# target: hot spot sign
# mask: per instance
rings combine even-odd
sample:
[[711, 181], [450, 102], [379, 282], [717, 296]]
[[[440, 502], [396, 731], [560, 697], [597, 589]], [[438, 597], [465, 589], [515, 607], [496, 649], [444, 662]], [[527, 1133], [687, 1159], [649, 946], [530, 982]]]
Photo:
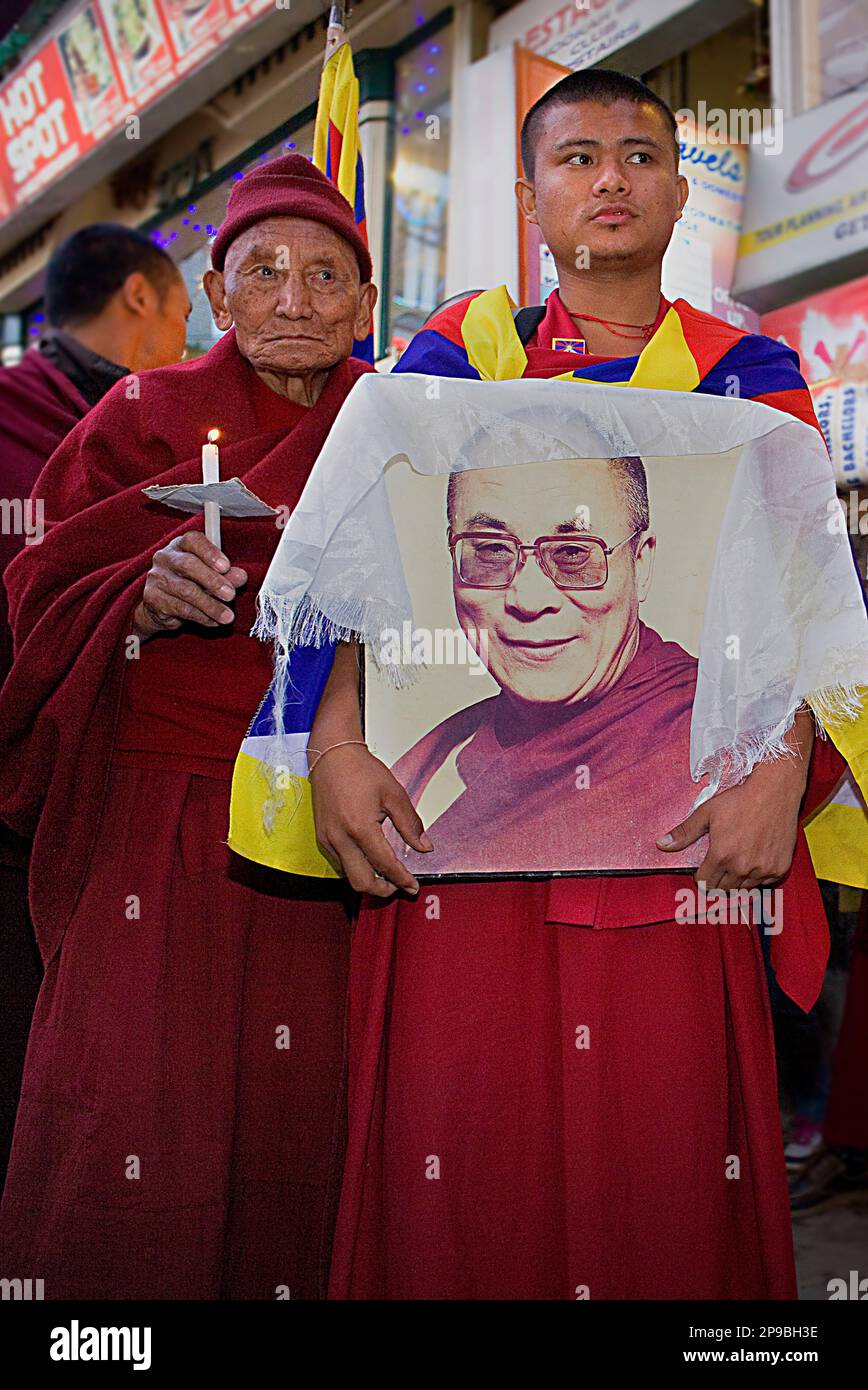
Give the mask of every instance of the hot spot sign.
[[55, 161], [65, 153], [73, 159], [78, 151], [74, 141], [79, 132], [72, 107], [64, 88], [62, 69], [56, 49], [48, 48], [0, 91], [0, 119], [5, 140], [5, 160], [13, 188], [13, 196], [17, 202], [24, 196], [32, 178], [48, 170], [55, 173]]
[[49, 37], [26, 53], [20, 66], [0, 87], [0, 220], [10, 215], [107, 138], [121, 129], [126, 118], [144, 110], [184, 73], [199, 65], [271, 6], [272, 0], [138, 0], [134, 7], [121, 0], [86, 0], [55, 25]]

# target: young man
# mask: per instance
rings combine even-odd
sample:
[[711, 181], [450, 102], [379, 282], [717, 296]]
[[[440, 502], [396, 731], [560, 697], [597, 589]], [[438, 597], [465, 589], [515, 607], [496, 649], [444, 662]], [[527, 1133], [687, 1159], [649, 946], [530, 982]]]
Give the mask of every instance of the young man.
[[31, 1034], [0, 1225], [5, 1266], [39, 1271], [47, 1298], [314, 1298], [324, 1291], [343, 1135], [343, 1034], [349, 935], [343, 888], [277, 877], [235, 860], [225, 845], [232, 765], [247, 724], [271, 677], [270, 654], [250, 634], [256, 594], [280, 535], [273, 518], [222, 519], [224, 553], [204, 537], [201, 520], [148, 502], [142, 485], [196, 481], [209, 428], [219, 427], [222, 476], [241, 476], [271, 507], [293, 506], [341, 404], [366, 365], [348, 360], [376, 302], [370, 258], [346, 200], [306, 159], [289, 155], [257, 168], [235, 187], [204, 284], [222, 339], [201, 359], [146, 375], [134, 394], [121, 382], [58, 449], [36, 486], [49, 523], [45, 540], [12, 563], [8, 580], [17, 659], [0, 701], [0, 813], [18, 830], [35, 833], [30, 902], [46, 970]]
[[[53, 252], [47, 268], [45, 292], [47, 331], [16, 367], [0, 368], [0, 496], [16, 501], [28, 523], [29, 541], [23, 528], [0, 528], [0, 685], [11, 667], [13, 646], [2, 576], [13, 557], [27, 544], [38, 542], [38, 516], [27, 512], [27, 500], [43, 466], [70, 431], [113, 385], [130, 373], [177, 363], [183, 355], [190, 304], [184, 281], [171, 259], [140, 232], [114, 224], [93, 224], [72, 234]], [[3, 997], [0, 1009], [5, 1021], [0, 1072], [0, 1189], [5, 1175], [27, 1035], [41, 972], [27, 908], [27, 844], [0, 824], [0, 896], [5, 905], [6, 926], [0, 948], [0, 975]]]
[[[332, 1275], [332, 1294], [341, 1298], [790, 1298], [796, 1289], [768, 1002], [757, 926], [677, 923], [674, 896], [690, 879], [676, 874], [435, 885], [418, 899], [366, 905], [355, 933], [351, 974], [350, 1141]], [[746, 393], [808, 418], [810, 401], [790, 353], [661, 296], [661, 261], [686, 199], [673, 114], [648, 88], [621, 73], [589, 71], [563, 78], [526, 116], [523, 133], [524, 176], [515, 190], [525, 217], [538, 222], [558, 268], [559, 288], [527, 349], [487, 337], [471, 302], [448, 309], [419, 334], [400, 364], [402, 370], [480, 376], [559, 375], [726, 393], [725, 377], [737, 369]], [[711, 888], [747, 888], [784, 881], [779, 979], [805, 1008], [819, 989], [827, 947], [825, 917], [798, 820], [813, 738], [810, 715], [799, 715], [789, 738], [796, 756], [758, 767], [742, 784], [712, 799], [678, 826], [653, 827], [660, 849], [678, 851], [707, 833], [710, 843], [695, 877]], [[311, 778], [319, 840], [357, 887], [380, 899], [418, 887], [387, 846], [380, 824], [389, 815], [415, 850], [426, 850], [421, 823], [393, 778], [364, 748], [349, 743], [314, 761]], [[341, 648], [310, 739], [317, 751], [359, 737], [356, 652]], [[585, 339], [583, 353], [553, 349], [553, 339]]]

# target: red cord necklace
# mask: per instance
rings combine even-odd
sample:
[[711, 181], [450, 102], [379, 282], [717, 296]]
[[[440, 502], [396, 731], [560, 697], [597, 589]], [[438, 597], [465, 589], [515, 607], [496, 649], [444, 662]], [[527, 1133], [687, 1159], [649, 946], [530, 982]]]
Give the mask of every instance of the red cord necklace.
[[[606, 327], [616, 336], [630, 340], [638, 340], [650, 336], [656, 323], [656, 319], [646, 324], [621, 323], [617, 321], [609, 321], [587, 313], [578, 314], [568, 309], [572, 318], [581, 322], [590, 321], [598, 323]], [[640, 331], [636, 333], [618, 333], [618, 328], [632, 328]]]

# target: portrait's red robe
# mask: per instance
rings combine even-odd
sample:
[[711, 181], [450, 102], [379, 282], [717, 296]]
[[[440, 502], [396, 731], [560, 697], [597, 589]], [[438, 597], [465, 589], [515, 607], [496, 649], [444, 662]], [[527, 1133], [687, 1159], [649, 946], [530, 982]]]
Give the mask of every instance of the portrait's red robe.
[[[792, 1298], [796, 1285], [769, 1002], [758, 926], [678, 923], [676, 892], [694, 884], [691, 875], [677, 873], [423, 884], [417, 899], [365, 904], [354, 932], [351, 963], [349, 1141], [330, 1286], [334, 1298], [613, 1299]], [[828, 927], [802, 832], [783, 888], [781, 932], [770, 939], [777, 979], [804, 1010], [819, 993], [828, 950]], [[550, 376], [580, 365], [579, 358], [541, 345], [577, 332], [554, 294], [546, 317], [527, 349], [529, 376]], [[719, 335], [720, 323], [707, 316], [709, 342]]]
[[[676, 643], [665, 641], [640, 621], [637, 651], [616, 685], [598, 696], [579, 701], [554, 722], [544, 716], [549, 706], [523, 717], [503, 694], [492, 696], [452, 715], [404, 754], [391, 769], [415, 804], [456, 748], [455, 769], [465, 789], [427, 828], [436, 850], [428, 855], [409, 849], [394, 832], [390, 838], [412, 874], [490, 873], [505, 865], [536, 872], [581, 864], [612, 870], [669, 866], [655, 844], [660, 824], [675, 825], [688, 815], [699, 790], [690, 777], [689, 744], [698, 662]], [[671, 858], [674, 867], [699, 863], [707, 840]]]
[[31, 876], [31, 909], [46, 969], [31, 1035], [0, 1226], [4, 1268], [39, 1271], [47, 1298], [316, 1298], [324, 1289], [343, 1134], [341, 1083], [349, 926], [341, 889], [276, 875], [236, 859], [226, 847], [230, 778], [237, 749], [272, 673], [269, 649], [251, 637], [255, 597], [280, 534], [273, 519], [223, 520], [223, 549], [248, 575], [231, 630], [185, 627], [137, 646], [127, 640], [154, 551], [203, 521], [146, 501], [141, 486], [201, 479], [201, 447], [210, 426], [221, 428], [221, 475], [238, 475], [272, 507], [294, 505], [341, 404], [364, 366], [353, 361], [334, 368], [316, 405], [306, 411], [270, 391], [241, 356], [231, 331], [203, 359], [141, 375], [137, 392], [121, 381], [58, 449], [36, 485], [49, 523], [45, 540], [12, 562], [8, 578], [17, 660], [0, 699], [0, 812], [20, 834], [35, 834]]

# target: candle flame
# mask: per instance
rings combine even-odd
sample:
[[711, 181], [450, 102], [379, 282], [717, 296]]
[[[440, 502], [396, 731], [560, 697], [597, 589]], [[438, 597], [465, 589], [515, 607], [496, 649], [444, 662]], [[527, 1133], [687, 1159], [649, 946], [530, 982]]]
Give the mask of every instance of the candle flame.
[[209, 443], [214, 443], [219, 439], [220, 435], [219, 429], [213, 428], [208, 431], [207, 436]]

